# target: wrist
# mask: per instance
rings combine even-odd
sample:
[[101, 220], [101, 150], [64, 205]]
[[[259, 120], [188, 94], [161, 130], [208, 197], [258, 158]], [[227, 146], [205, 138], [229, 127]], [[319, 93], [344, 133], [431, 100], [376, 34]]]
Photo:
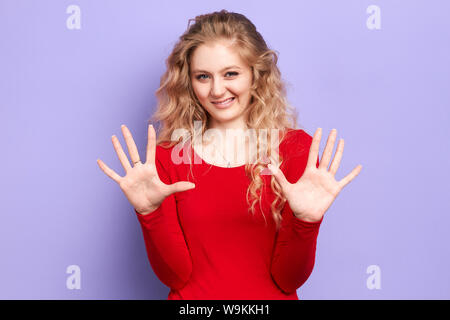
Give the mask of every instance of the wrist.
[[149, 214], [153, 212], [158, 208], [160, 207], [154, 207], [152, 208], [140, 210], [137, 210], [135, 207], [135, 211], [139, 214], [144, 216]]
[[319, 217], [310, 217], [310, 216], [295, 214], [294, 212], [295, 217], [300, 220], [307, 222], [314, 223], [318, 222], [323, 218]]

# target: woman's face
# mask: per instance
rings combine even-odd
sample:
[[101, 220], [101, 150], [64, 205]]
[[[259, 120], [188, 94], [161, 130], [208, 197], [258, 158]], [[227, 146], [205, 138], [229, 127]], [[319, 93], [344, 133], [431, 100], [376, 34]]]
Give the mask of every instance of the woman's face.
[[[210, 128], [245, 128], [245, 120], [243, 114], [250, 101], [250, 88], [252, 84], [252, 73], [250, 68], [239, 56], [235, 49], [231, 47], [231, 41], [227, 40], [219, 40], [211, 43], [204, 44], [195, 49], [191, 58], [190, 75], [192, 85], [195, 95], [211, 117], [210, 122]], [[225, 100], [225, 103], [219, 103]], [[231, 97], [232, 101], [228, 101]]]

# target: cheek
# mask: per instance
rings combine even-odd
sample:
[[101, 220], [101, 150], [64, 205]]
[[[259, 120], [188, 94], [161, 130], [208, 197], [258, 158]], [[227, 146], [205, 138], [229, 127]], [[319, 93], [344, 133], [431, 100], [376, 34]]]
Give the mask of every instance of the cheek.
[[197, 85], [193, 85], [193, 90], [195, 94], [199, 100], [203, 100], [207, 98], [209, 93], [209, 90], [207, 86], [204, 86], [196, 84]]
[[248, 77], [243, 77], [238, 80], [236, 80], [233, 84], [233, 90], [235, 90], [235, 94], [236, 93], [240, 95], [244, 95], [249, 94], [249, 93], [251, 86], [251, 79]]

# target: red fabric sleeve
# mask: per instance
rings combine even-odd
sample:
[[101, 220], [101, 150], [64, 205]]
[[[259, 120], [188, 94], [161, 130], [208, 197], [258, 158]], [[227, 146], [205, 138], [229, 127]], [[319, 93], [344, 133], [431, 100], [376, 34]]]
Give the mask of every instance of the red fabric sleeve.
[[[271, 269], [272, 278], [279, 288], [286, 293], [292, 293], [306, 282], [312, 272], [315, 263], [316, 241], [318, 236], [319, 228], [323, 218], [319, 221], [315, 222], [309, 222], [301, 220], [294, 215], [286, 200], [285, 206], [281, 214], [283, 216], [281, 227], [277, 234], [272, 258]], [[289, 159], [284, 173], [287, 180], [291, 183], [297, 182], [302, 175], [306, 167], [311, 142], [312, 138], [307, 139], [308, 147], [302, 155], [293, 157]], [[319, 164], [319, 159], [318, 157], [316, 168]]]
[[[134, 210], [140, 223], [142, 230], [148, 258], [152, 268], [159, 279], [167, 286], [174, 289], [180, 289], [186, 284], [190, 277], [192, 269], [192, 263], [190, 255], [178, 217], [176, 203], [173, 193], [163, 201], [159, 208], [147, 215], [142, 215]], [[161, 181], [167, 184], [172, 183], [167, 169], [161, 164], [170, 165], [169, 159], [161, 160], [164, 152], [159, 145], [157, 147], [155, 164]]]

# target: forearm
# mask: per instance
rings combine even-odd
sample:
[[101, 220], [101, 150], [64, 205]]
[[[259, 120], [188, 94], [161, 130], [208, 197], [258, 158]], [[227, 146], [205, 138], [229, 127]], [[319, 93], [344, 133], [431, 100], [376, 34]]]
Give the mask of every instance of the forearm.
[[172, 199], [165, 199], [162, 205], [152, 212], [145, 215], [140, 214], [135, 210], [141, 225], [147, 253], [149, 261], [155, 273], [160, 280], [169, 287], [174, 289], [178, 289], [184, 286], [190, 277], [192, 269], [192, 263], [189, 251], [180, 225], [178, 220], [176, 208]]
[[289, 221], [285, 221], [285, 228], [280, 230], [277, 240], [273, 255], [271, 267], [271, 274], [274, 281], [282, 291], [289, 293], [293, 292], [298, 288], [304, 284], [312, 272], [315, 263], [316, 245], [319, 227], [322, 220], [315, 222], [309, 222], [301, 220], [295, 217], [291, 211], [287, 209], [286, 215], [282, 215]]

